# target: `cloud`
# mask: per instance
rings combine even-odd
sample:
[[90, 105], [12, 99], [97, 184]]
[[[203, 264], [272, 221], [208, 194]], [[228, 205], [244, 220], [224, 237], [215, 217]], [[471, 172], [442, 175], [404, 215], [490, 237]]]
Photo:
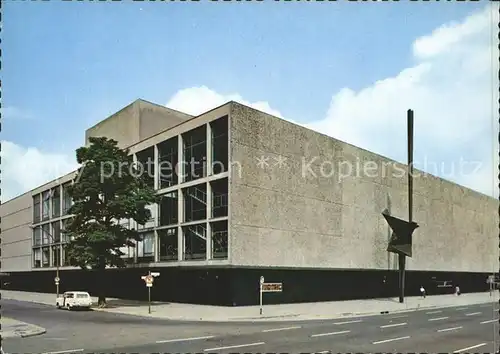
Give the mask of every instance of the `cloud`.
[[[445, 24], [431, 33], [416, 39], [408, 49], [413, 54], [415, 63], [393, 77], [384, 78], [358, 91], [345, 87], [333, 95], [324, 118], [311, 122], [301, 122], [302, 125], [352, 144], [402, 162], [406, 160], [406, 109], [413, 109], [415, 113], [415, 159], [417, 167], [489, 195], [498, 195], [497, 171], [498, 161], [498, 125], [495, 121], [498, 110], [498, 88], [495, 78], [498, 71], [498, 52], [493, 32], [498, 21], [498, 12], [493, 12], [493, 7], [489, 6], [459, 22]], [[70, 151], [61, 149], [61, 154], [47, 153], [36, 148], [26, 148], [5, 140], [2, 144], [2, 202], [74, 170], [77, 166]], [[199, 86], [180, 90], [169, 99], [166, 106], [194, 115], [199, 114], [233, 100], [281, 118], [281, 113], [266, 101], [248, 102], [238, 93], [220, 94], [205, 86]], [[3, 115], [14, 117], [23, 115], [21, 110], [11, 107], [7, 107], [2, 110]], [[460, 172], [456, 167], [463, 161], [470, 162], [469, 166], [480, 164], [480, 170], [471, 169]], [[425, 160], [433, 166], [441, 166], [437, 171], [423, 166]], [[287, 117], [291, 122], [296, 117]]]
[[33, 147], [26, 148], [9, 141], [2, 141], [0, 154], [2, 163], [1, 196], [1, 201], [3, 202], [19, 195], [75, 170], [78, 166], [73, 155], [59, 154], [45, 152]]
[[[398, 75], [380, 80], [356, 92], [346, 86], [333, 96], [325, 118], [305, 125], [312, 129], [402, 162], [406, 160], [406, 110], [413, 109], [415, 116], [415, 162], [422, 164], [424, 159], [444, 166], [448, 173], [438, 173], [440, 176], [484, 193], [498, 195], [498, 187], [494, 192], [493, 184], [496, 180], [494, 172], [498, 163], [498, 144], [494, 145], [498, 135], [498, 125], [495, 121], [498, 110], [498, 89], [495, 78], [498, 68], [498, 50], [493, 35], [498, 19], [498, 11], [494, 11], [491, 5], [461, 21], [445, 25], [426, 36], [416, 39], [413, 44], [414, 65], [401, 71]], [[459, 164], [461, 160], [482, 165], [478, 171], [457, 172], [453, 175], [449, 174], [453, 167]]]
[[273, 109], [268, 102], [262, 101], [254, 102], [252, 103], [245, 100], [237, 93], [227, 94], [220, 94], [204, 86], [200, 86], [198, 87], [193, 87], [180, 90], [171, 97], [166, 106], [172, 109], [178, 110], [193, 115], [198, 115], [207, 111], [213, 109], [230, 101], [234, 101], [275, 116], [282, 118], [281, 113], [277, 110]]

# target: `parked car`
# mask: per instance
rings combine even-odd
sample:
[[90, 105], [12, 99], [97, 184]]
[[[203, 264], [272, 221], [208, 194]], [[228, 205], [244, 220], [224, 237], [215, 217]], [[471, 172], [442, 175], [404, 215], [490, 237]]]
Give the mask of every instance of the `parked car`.
[[89, 309], [92, 304], [92, 299], [88, 292], [78, 291], [68, 291], [59, 296], [56, 300], [56, 306], [58, 309], [63, 308], [70, 310], [73, 309], [82, 308]]

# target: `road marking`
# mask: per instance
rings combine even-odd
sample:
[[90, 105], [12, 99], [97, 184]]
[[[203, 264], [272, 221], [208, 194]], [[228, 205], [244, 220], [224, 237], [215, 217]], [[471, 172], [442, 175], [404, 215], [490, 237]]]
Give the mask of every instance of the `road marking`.
[[480, 322], [480, 324], [484, 324], [496, 322], [500, 321], [497, 319], [492, 319], [494, 320], [489, 320]]
[[155, 342], [159, 344], [162, 343], [169, 343], [187, 341], [192, 341], [197, 340], [210, 339], [215, 337], [213, 336], [206, 336], [202, 337], [195, 337], [178, 339], [174, 339], [157, 341]]
[[245, 344], [230, 346], [222, 347], [218, 347], [214, 348], [204, 349], [204, 351], [212, 351], [230, 349], [235, 348], [239, 348], [252, 346], [256, 346], [265, 344], [265, 342], [257, 342], [253, 343]]
[[433, 318], [427, 320], [429, 321], [436, 321], [450, 318], [448, 317], [439, 317], [437, 318]]
[[332, 332], [328, 333], [314, 334], [310, 336], [312, 337], [319, 337], [324, 336], [335, 335], [348, 333], [351, 331], [347, 330], [346, 331]]
[[443, 332], [455, 330], [463, 328], [462, 326], [458, 326], [460, 327], [456, 327], [443, 329], [438, 330], [437, 332]]
[[434, 311], [428, 312], [425, 314], [433, 314], [440, 313], [443, 311], [441, 310], [437, 310], [439, 311]]
[[482, 314], [481, 312], [473, 312], [475, 313], [470, 313], [464, 315], [466, 316], [471, 316], [475, 315]]
[[468, 307], [464, 307], [460, 308], [455, 309], [458, 311], [469, 309], [468, 308]]
[[488, 343], [483, 343], [473, 346], [465, 348], [458, 350], [453, 351], [453, 353], [459, 353], [470, 350], [471, 349], [473, 349], [481, 347], [487, 344]]
[[85, 350], [83, 349], [72, 349], [68, 350], [57, 351], [42, 353], [45, 354], [63, 354], [72, 353], [81, 352]]
[[494, 307], [494, 304], [492, 303], [490, 304], [485, 304], [478, 306], [481, 308], [490, 307]]
[[409, 316], [407, 315], [401, 315], [397, 316], [389, 317], [389, 319], [404, 318]]
[[295, 329], [299, 329], [302, 327], [300, 326], [293, 326], [295, 327], [290, 327], [278, 328], [262, 330], [262, 332], [270, 332], [281, 331]]
[[337, 325], [341, 325], [345, 324], [358, 323], [362, 322], [362, 320], [351, 320], [353, 321], [337, 322], [332, 324]]
[[409, 336], [404, 336], [406, 337], [401, 337], [397, 338], [389, 339], [373, 342], [372, 344], [378, 344], [390, 342], [395, 341], [406, 339], [408, 339], [411, 337]]
[[395, 324], [392, 324], [380, 326], [380, 328], [385, 328], [394, 327], [407, 325], [407, 323], [399, 323]]
[[317, 352], [317, 354], [325, 354], [332, 353], [330, 351], [327, 350], [323, 351]]

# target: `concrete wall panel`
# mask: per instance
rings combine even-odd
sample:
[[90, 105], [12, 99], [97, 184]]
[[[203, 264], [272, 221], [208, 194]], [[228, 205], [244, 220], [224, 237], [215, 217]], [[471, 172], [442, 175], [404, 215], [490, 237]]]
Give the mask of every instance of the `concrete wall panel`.
[[[352, 268], [397, 269], [396, 257], [386, 251], [390, 231], [381, 213], [387, 208], [393, 216], [408, 219], [408, 199], [406, 166], [283, 120], [232, 102], [231, 107], [231, 156], [233, 166], [238, 165], [242, 173], [233, 167], [231, 184], [231, 227], [232, 263], [236, 265], [251, 265], [302, 266], [323, 268]], [[414, 186], [414, 208], [413, 219], [420, 224], [414, 235], [414, 257], [408, 260], [408, 269], [417, 270], [493, 272], [498, 270], [498, 229], [497, 202], [493, 199], [436, 177], [415, 171]], [[257, 161], [266, 157], [268, 165], [259, 168]], [[285, 166], [278, 166], [279, 155], [286, 157]], [[310, 169], [305, 167], [311, 160]], [[281, 245], [278, 250], [272, 245]]]

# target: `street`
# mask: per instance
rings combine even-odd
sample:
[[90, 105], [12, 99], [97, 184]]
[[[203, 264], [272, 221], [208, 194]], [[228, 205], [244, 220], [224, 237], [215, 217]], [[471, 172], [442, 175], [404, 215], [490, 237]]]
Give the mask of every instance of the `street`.
[[2, 300], [3, 315], [45, 327], [47, 331], [45, 335], [21, 339], [7, 339], [2, 342], [5, 353], [79, 353], [95, 352], [104, 353], [147, 353], [170, 352], [183, 353], [192, 352], [203, 353], [214, 352], [221, 353], [250, 352], [254, 353], [357, 352], [371, 353], [376, 352], [442, 352], [450, 353], [469, 352], [494, 353], [499, 349], [498, 328], [498, 305], [495, 303], [382, 315], [367, 317], [345, 318], [337, 320], [247, 323], [227, 323], [185, 322], [147, 319], [135, 316], [119, 315], [95, 311], [81, 312], [59, 310], [47, 305]]

